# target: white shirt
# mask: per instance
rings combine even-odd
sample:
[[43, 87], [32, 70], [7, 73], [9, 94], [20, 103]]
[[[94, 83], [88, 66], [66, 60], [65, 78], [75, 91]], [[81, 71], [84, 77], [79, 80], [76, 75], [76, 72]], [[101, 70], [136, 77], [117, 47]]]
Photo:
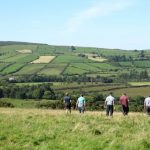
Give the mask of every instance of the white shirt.
[[109, 95], [108, 98], [107, 96], [105, 101], [107, 105], [114, 105], [114, 102], [115, 98], [113, 96]]
[[148, 98], [145, 98], [145, 102], [144, 102], [146, 106], [150, 106], [150, 97], [146, 97]]
[[78, 107], [82, 107], [85, 106], [85, 98], [81, 96], [82, 97], [79, 97], [77, 101]]

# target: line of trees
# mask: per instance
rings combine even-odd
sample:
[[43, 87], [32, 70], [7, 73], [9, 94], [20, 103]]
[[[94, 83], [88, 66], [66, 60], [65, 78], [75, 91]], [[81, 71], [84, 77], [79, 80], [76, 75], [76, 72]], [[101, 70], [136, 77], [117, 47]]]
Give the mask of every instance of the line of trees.
[[63, 76], [52, 76], [36, 75], [26, 75], [18, 77], [14, 77], [14, 80], [9, 81], [8, 79], [7, 82], [19, 83], [34, 82], [65, 82], [67, 83], [72, 82], [76, 82], [80, 84], [82, 82], [84, 82], [86, 85], [86, 82], [96, 82], [111, 83], [113, 82], [113, 79], [109, 77], [100, 77], [102, 76], [92, 77], [86, 76], [86, 74], [82, 74], [84, 75], [74, 76], [76, 75], [72, 76], [65, 75]]
[[119, 74], [118, 78], [120, 79], [118, 80], [127, 80], [125, 81], [134, 80], [139, 81], [139, 80], [143, 81], [142, 80], [146, 81], [145, 80], [149, 81], [147, 80], [149, 80], [149, 76], [147, 70], [143, 70], [139, 72], [137, 70], [133, 69], [132, 71], [131, 69], [129, 73], [123, 73]]
[[[36, 86], [31, 86], [28, 90], [27, 87], [22, 87], [20, 88], [15, 86], [10, 88], [11, 87], [9, 87], [2, 89], [4, 90], [0, 89], [0, 93], [1, 97], [17, 98], [25, 100], [27, 98], [38, 99], [38, 101], [35, 107], [37, 108], [58, 109], [64, 109], [64, 105], [63, 101], [64, 93], [54, 93], [54, 91], [48, 87], [44, 85], [39, 85], [38, 88], [38, 90]], [[104, 110], [104, 103], [106, 96], [107, 95], [101, 94], [93, 93], [90, 95], [86, 95], [86, 110], [92, 110], [90, 111], [97, 110]], [[139, 112], [144, 110], [144, 106], [143, 106], [145, 97], [141, 96], [137, 96], [135, 97], [130, 97], [129, 107], [131, 112], [132, 111]], [[75, 95], [71, 95], [72, 103], [72, 109], [75, 109], [76, 107], [76, 102], [77, 100], [79, 95], [77, 94]], [[16, 107], [10, 102], [8, 102], [0, 101], [0, 107]], [[119, 97], [116, 97], [115, 104], [116, 111], [121, 111], [121, 107], [119, 104]], [[47, 99], [50, 101], [40, 101], [43, 99]], [[53, 101], [51, 100], [52, 98], [53, 100]]]
[[55, 94], [53, 90], [50, 86], [52, 85], [48, 84], [36, 85], [28, 86], [30, 85], [21, 86], [13, 85], [9, 84], [9, 85], [6, 86], [6, 85], [1, 88], [0, 89], [0, 97], [9, 98], [26, 99], [56, 99], [56, 98]]

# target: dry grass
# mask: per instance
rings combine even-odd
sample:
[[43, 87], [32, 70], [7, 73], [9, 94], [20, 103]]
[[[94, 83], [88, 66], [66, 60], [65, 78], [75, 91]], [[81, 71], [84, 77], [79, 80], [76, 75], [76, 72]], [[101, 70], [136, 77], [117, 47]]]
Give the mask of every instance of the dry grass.
[[18, 52], [24, 54], [32, 53], [32, 50], [28, 49], [24, 49], [22, 50], [15, 50]]
[[[15, 108], [16, 109], [12, 108], [0, 108], [0, 112], [4, 114], [9, 114], [7, 115], [11, 114], [9, 115], [14, 114], [28, 114], [28, 113], [44, 115], [46, 114], [54, 116], [55, 114], [55, 116], [62, 115], [66, 114], [65, 110], [59, 110], [43, 109], [31, 109]], [[85, 111], [85, 114], [79, 114], [78, 111], [73, 110], [72, 113], [74, 115], [80, 115], [93, 116], [97, 117], [95, 116], [100, 116], [105, 117], [105, 111]], [[128, 117], [132, 117], [145, 116], [145, 114], [144, 113], [136, 112], [130, 112]], [[113, 118], [115, 119], [122, 118], [123, 116], [121, 112], [114, 112], [114, 114]]]
[[107, 59], [100, 57], [97, 56], [97, 57], [88, 56], [88, 59], [95, 61], [102, 62], [106, 61]]
[[39, 58], [31, 62], [32, 63], [48, 63], [52, 61], [56, 56], [40, 56]]

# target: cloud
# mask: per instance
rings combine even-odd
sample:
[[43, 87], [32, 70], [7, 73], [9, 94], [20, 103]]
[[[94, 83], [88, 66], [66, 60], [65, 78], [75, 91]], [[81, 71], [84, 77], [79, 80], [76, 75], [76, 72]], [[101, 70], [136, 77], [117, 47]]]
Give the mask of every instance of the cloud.
[[103, 1], [95, 3], [95, 4], [84, 10], [76, 14], [71, 18], [68, 20], [67, 24], [67, 28], [68, 32], [74, 32], [78, 30], [76, 29], [79, 29], [81, 25], [85, 23], [85, 22], [99, 17], [111, 15], [112, 13], [120, 11], [128, 7], [132, 4], [133, 0], [103, 0]]

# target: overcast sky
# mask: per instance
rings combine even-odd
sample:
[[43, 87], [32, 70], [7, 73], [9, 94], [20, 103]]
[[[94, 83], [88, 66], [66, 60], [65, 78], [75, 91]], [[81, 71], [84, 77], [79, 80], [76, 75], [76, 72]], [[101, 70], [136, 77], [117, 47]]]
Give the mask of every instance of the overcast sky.
[[45, 43], [53, 45], [63, 45], [86, 46], [111, 48], [132, 49], [150, 49], [150, 0], [0, 0], [0, 41], [17, 41], [36, 42]]

